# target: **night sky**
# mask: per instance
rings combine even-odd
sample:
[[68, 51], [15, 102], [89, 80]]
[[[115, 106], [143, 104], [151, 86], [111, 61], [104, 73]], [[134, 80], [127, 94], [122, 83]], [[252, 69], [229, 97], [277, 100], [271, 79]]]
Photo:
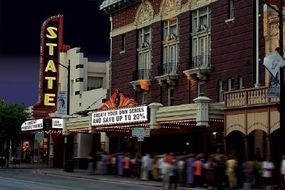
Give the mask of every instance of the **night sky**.
[[64, 25], [63, 38], [64, 44], [71, 45], [71, 47], [80, 47], [82, 52], [88, 57], [90, 61], [104, 60], [108, 60], [109, 56], [109, 33], [110, 29], [109, 16], [103, 11], [98, 10], [102, 0], [41, 0], [37, 1], [7, 0], [0, 0], [0, 91], [0, 95], [6, 102], [13, 103], [23, 103], [26, 105], [33, 105], [37, 102], [38, 94], [40, 59], [40, 32], [43, 22], [49, 17], [60, 14], [64, 14]]

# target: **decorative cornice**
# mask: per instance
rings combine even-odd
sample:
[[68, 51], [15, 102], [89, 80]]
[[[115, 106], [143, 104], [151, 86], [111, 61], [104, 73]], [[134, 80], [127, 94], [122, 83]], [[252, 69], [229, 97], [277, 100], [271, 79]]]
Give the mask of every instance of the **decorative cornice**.
[[[111, 32], [111, 36], [114, 37], [131, 31], [134, 30], [148, 26], [159, 21], [169, 19], [170, 17], [177, 16], [183, 13], [203, 7], [208, 5], [218, 0], [194, 0], [190, 1], [190, 0], [185, 4], [181, 4], [181, 0], [164, 0], [161, 4], [160, 10], [161, 11], [154, 15], [154, 11], [152, 6], [150, 2], [148, 1], [143, 1], [140, 7], [137, 11], [136, 17], [135, 21], [126, 25], [112, 30]], [[140, 0], [136, 0], [136, 2], [142, 1]]]

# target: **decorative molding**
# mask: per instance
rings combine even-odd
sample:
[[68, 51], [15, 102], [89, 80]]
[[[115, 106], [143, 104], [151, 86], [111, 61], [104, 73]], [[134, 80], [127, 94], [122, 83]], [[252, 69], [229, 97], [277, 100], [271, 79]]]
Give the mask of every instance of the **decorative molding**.
[[189, 9], [192, 10], [197, 9], [202, 7], [207, 6], [212, 3], [218, 0], [192, 0], [189, 5]]
[[136, 26], [143, 25], [146, 23], [150, 23], [153, 20], [154, 16], [154, 10], [150, 2], [148, 1], [144, 1], [140, 6], [137, 11], [135, 22], [135, 24]]
[[244, 134], [246, 134], [245, 125], [245, 114], [236, 114], [232, 115], [226, 115], [225, 133], [226, 136], [228, 136], [231, 132], [238, 131]]
[[170, 17], [174, 17], [181, 13], [181, 8], [182, 8], [181, 4], [181, 0], [163, 0], [160, 7], [160, 14], [162, 18], [162, 20], [168, 19]]

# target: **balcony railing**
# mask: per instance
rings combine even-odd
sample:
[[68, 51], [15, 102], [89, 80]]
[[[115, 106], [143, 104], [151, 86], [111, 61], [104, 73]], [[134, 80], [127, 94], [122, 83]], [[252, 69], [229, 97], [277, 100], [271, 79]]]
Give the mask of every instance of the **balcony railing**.
[[233, 108], [250, 106], [265, 105], [271, 104], [275, 104], [279, 103], [279, 98], [268, 98], [267, 96], [267, 92], [268, 88], [266, 87], [262, 87], [258, 88], [253, 88], [240, 90], [234, 91], [230, 91], [225, 93], [225, 104], [226, 108]]
[[192, 64], [190, 69], [193, 69], [203, 67], [208, 67], [212, 66], [210, 64], [210, 56], [208, 55], [200, 55], [198, 56], [192, 57]]
[[133, 72], [133, 81], [142, 80], [151, 80], [151, 70], [149, 69], [139, 69]]
[[163, 65], [160, 65], [158, 68], [158, 74], [161, 75], [174, 75], [178, 74], [178, 69], [179, 65], [178, 62], [171, 62], [167, 63], [163, 63]]

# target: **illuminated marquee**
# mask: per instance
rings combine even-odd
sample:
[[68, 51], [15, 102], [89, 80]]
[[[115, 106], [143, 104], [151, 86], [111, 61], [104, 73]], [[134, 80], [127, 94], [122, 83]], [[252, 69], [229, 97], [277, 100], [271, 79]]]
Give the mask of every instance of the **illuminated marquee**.
[[51, 17], [44, 22], [41, 29], [41, 54], [40, 77], [40, 88], [39, 101], [35, 107], [48, 109], [51, 112], [56, 110], [57, 97], [58, 87], [58, 80], [59, 58], [59, 53], [62, 46], [62, 40], [63, 20], [63, 16], [61, 15]]
[[103, 111], [92, 112], [92, 126], [98, 126], [114, 124], [133, 123], [144, 122], [148, 121], [148, 111], [147, 106], [141, 106], [137, 107], [134, 107], [118, 109]]

